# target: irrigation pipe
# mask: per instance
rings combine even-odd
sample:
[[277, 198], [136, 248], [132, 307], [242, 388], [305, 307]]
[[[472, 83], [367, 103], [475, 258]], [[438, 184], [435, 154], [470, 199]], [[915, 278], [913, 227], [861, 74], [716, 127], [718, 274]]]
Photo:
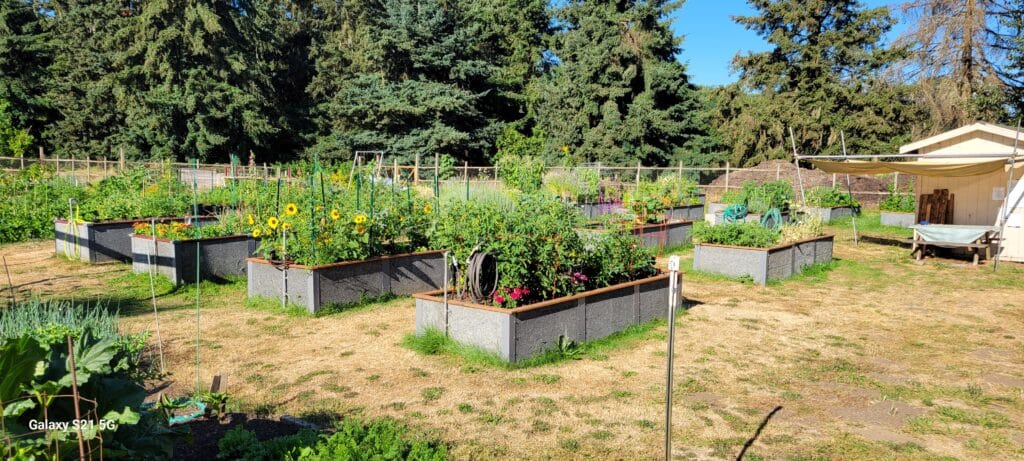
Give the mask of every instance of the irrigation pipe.
[[164, 360], [164, 355], [160, 324], [157, 307], [154, 277], [155, 266], [153, 260], [154, 254], [158, 258], [158, 246], [155, 228], [155, 218], [151, 218], [151, 232], [153, 251], [147, 254], [147, 258], [149, 266], [149, 279], [151, 290], [151, 297], [155, 323], [160, 363], [160, 369], [161, 373], [165, 373]]
[[[856, 216], [858, 208], [854, 208], [851, 213], [853, 233], [853, 236], [855, 244], [859, 245], [859, 241], [856, 223]], [[844, 132], [840, 130], [842, 150], [844, 158], [847, 157], [847, 152]], [[850, 175], [846, 173], [847, 186], [851, 201], [855, 199], [852, 194], [852, 185]]]

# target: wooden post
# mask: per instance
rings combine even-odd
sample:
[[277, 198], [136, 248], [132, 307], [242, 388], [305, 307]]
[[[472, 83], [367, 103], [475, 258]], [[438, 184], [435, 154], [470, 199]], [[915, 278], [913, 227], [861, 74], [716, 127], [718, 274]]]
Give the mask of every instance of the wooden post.
[[729, 191], [730, 183], [730, 162], [726, 162], [725, 183], [725, 191], [727, 192]]
[[20, 169], [23, 170], [25, 169], [24, 156], [23, 154], [20, 158]]
[[397, 158], [393, 160], [393, 184], [397, 184], [399, 179], [399, 170]]
[[637, 166], [636, 181], [636, 185], [638, 186], [640, 181], [641, 173], [641, 163], [639, 160]]
[[60, 173], [60, 159], [59, 154], [57, 154], [55, 155], [56, 165], [56, 174], [59, 175]]
[[464, 164], [464, 177], [467, 182], [468, 182], [469, 178], [468, 177], [468, 161], [465, 161]]
[[781, 165], [777, 163], [776, 166], [777, 166], [776, 171], [776, 179], [777, 181], [780, 180], [781, 166]]
[[836, 184], [836, 175], [834, 172], [832, 175], [832, 187], [834, 188]]
[[440, 180], [439, 173], [439, 154], [435, 152], [435, 162], [434, 167], [435, 181], [439, 181]]
[[91, 161], [88, 155], [86, 157], [86, 166], [87, 170], [86, 177], [86, 182], [90, 182], [91, 180]]
[[682, 160], [679, 161], [678, 170], [678, 175], [681, 179], [683, 175], [683, 164]]
[[119, 147], [119, 170], [122, 171], [125, 169], [125, 153], [123, 147]]
[[415, 161], [413, 175], [412, 174], [413, 184], [417, 184], [419, 180], [420, 153], [417, 153], [415, 157]]
[[894, 191], [898, 191], [899, 189], [899, 182], [898, 184], [899, 173], [894, 171], [893, 176], [893, 187]]
[[39, 146], [38, 149], [38, 151], [39, 163], [42, 164], [44, 159], [44, 150], [43, 146]]
[[265, 179], [269, 179], [269, 171], [266, 162], [263, 162], [263, 175]]

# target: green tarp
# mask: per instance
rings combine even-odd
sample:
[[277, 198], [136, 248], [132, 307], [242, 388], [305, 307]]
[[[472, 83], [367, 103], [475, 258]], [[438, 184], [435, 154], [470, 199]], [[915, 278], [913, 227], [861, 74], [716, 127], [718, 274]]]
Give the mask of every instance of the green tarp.
[[915, 231], [925, 243], [936, 242], [965, 243], [972, 243], [983, 237], [989, 232], [998, 231], [998, 227], [988, 226], [954, 225], [941, 225], [934, 224], [930, 225], [914, 225], [909, 227]]

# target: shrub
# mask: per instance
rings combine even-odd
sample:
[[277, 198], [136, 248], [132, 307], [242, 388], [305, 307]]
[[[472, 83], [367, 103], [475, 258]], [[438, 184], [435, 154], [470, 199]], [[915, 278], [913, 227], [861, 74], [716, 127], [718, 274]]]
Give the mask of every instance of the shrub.
[[613, 233], [584, 241], [575, 230], [581, 223], [581, 218], [572, 207], [550, 196], [524, 194], [511, 204], [486, 201], [454, 201], [445, 203], [431, 238], [431, 247], [451, 249], [458, 263], [460, 279], [465, 277], [466, 261], [474, 250], [489, 252], [496, 257], [499, 275], [498, 290], [492, 300], [477, 300], [504, 307], [514, 307], [518, 305], [575, 293], [653, 271], [653, 258], [633, 237]]
[[881, 211], [896, 212], [902, 212], [911, 213], [916, 211], [916, 201], [912, 184], [907, 186], [907, 188], [903, 191], [898, 190], [895, 184], [888, 185], [888, 194], [885, 199], [881, 202], [879, 207]]
[[543, 176], [543, 188], [545, 192], [563, 199], [572, 200], [578, 203], [595, 203], [599, 197], [599, 177], [596, 170], [588, 168], [564, 168], [550, 171]]
[[627, 191], [624, 201], [628, 203], [639, 220], [643, 222], [655, 222], [659, 219], [655, 216], [662, 211], [674, 207], [692, 205], [699, 203], [699, 188], [696, 182], [688, 178], [672, 174], [666, 174], [653, 181], [641, 181], [634, 189]]
[[698, 222], [695, 227], [693, 233], [693, 241], [697, 243], [727, 245], [747, 247], [764, 248], [774, 246], [779, 240], [779, 233], [771, 229], [766, 228], [756, 223], [729, 223], [714, 225]]
[[538, 191], [543, 183], [544, 163], [540, 158], [530, 156], [509, 154], [499, 155], [496, 165], [500, 177], [504, 184], [512, 188], [528, 193]]
[[805, 197], [807, 205], [813, 207], [833, 208], [834, 207], [858, 207], [861, 205], [850, 194], [837, 187], [816, 187], [807, 191]]
[[780, 243], [789, 243], [797, 241], [804, 240], [823, 235], [823, 223], [820, 217], [815, 216], [807, 218], [799, 222], [787, 224], [781, 227], [780, 232]]
[[739, 191], [729, 191], [724, 194], [722, 199], [725, 204], [743, 204], [747, 206], [749, 212], [753, 213], [762, 214], [774, 207], [784, 211], [792, 201], [793, 197], [792, 185], [788, 181], [781, 180], [777, 181], [771, 181], [759, 184], [752, 181], [745, 181]]

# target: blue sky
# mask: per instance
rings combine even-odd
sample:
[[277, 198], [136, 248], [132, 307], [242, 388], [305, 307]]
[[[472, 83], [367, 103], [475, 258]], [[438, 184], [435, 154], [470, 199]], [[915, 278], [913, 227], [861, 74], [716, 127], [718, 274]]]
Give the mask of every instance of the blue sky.
[[[734, 82], [738, 76], [730, 73], [729, 64], [731, 60], [737, 53], [751, 51], [762, 51], [768, 49], [768, 44], [753, 32], [745, 29], [731, 20], [733, 15], [751, 15], [753, 11], [744, 0], [688, 0], [680, 10], [675, 13], [673, 20], [673, 30], [676, 35], [684, 37], [680, 59], [687, 63], [690, 76], [694, 83], [702, 85], [719, 85]], [[873, 7], [894, 4], [886, 0], [862, 0], [865, 5]], [[898, 24], [890, 34], [892, 39], [901, 27]]]

